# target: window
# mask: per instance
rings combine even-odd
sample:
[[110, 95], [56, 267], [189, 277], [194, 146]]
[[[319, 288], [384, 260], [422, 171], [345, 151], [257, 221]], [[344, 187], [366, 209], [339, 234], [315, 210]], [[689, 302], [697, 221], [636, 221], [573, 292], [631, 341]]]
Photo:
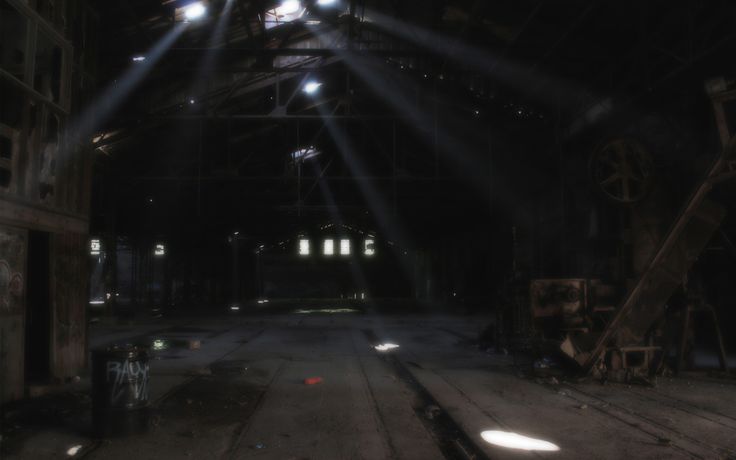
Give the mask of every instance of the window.
[[330, 239], [325, 239], [324, 241], [323, 250], [323, 254], [329, 256], [334, 255], [334, 240]]
[[299, 242], [299, 254], [303, 256], [307, 256], [310, 255], [310, 244], [309, 240], [305, 239], [301, 239]]
[[[23, 110], [25, 102], [25, 95], [11, 84], [8, 80], [0, 79], [0, 112], [0, 124], [7, 128], [16, 132], [20, 132], [23, 126], [22, 123]], [[4, 130], [6, 128], [0, 128]]]
[[10, 170], [0, 167], [0, 188], [7, 189], [10, 187], [11, 180], [12, 178], [12, 174]]
[[24, 81], [25, 77], [26, 53], [28, 30], [28, 19], [6, 0], [0, 0], [0, 67], [19, 80]]
[[371, 239], [366, 239], [364, 243], [364, 255], [368, 256], [372, 256], [375, 255], [375, 240]]
[[92, 239], [90, 242], [90, 254], [93, 255], [99, 255], [101, 251], [101, 240], [97, 239]]
[[0, 125], [0, 188], [4, 189], [8, 189], [10, 186], [12, 178], [12, 168], [13, 146], [13, 142], [10, 136], [12, 136], [12, 131], [9, 130]]
[[4, 135], [0, 134], [0, 159], [4, 159], [8, 160], [12, 158], [13, 146], [12, 139]]
[[340, 242], [340, 254], [343, 255], [350, 255], [351, 251], [351, 243], [349, 239], [342, 239]]
[[62, 48], [52, 39], [40, 31], [37, 36], [33, 87], [40, 93], [57, 103], [61, 103], [62, 77], [64, 71], [63, 64], [64, 54]]
[[160, 243], [155, 245], [154, 254], [156, 256], [164, 256], [165, 254], [165, 245]]
[[39, 188], [40, 198], [43, 201], [51, 201], [53, 197], [55, 187], [56, 171], [56, 158], [59, 146], [60, 128], [60, 119], [54, 114], [49, 113], [47, 116], [46, 129], [41, 146], [40, 157], [40, 171], [39, 178], [40, 184]]

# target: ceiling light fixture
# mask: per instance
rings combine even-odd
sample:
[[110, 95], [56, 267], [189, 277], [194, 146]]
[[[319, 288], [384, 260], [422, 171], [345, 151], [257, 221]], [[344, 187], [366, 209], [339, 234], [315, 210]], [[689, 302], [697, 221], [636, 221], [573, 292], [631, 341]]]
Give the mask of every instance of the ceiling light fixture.
[[141, 62], [146, 60], [146, 57], [142, 55], [140, 55], [132, 57], [132, 61], [137, 62]]

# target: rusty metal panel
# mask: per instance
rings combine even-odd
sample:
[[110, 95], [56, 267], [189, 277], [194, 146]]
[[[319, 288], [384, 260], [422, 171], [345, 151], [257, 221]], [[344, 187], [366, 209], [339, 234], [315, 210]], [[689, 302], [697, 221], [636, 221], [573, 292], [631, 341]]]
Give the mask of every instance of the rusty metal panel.
[[27, 243], [27, 235], [25, 231], [8, 227], [0, 227], [0, 403], [22, 398], [24, 389], [24, 336], [25, 290]]
[[53, 234], [51, 247], [52, 317], [52, 374], [55, 379], [73, 378], [86, 363], [86, 305], [88, 294], [88, 259], [86, 250], [88, 237], [84, 234]]
[[685, 276], [714, 234], [725, 216], [724, 207], [708, 201], [703, 201], [686, 225], [678, 239], [670, 251], [666, 254], [661, 263], [651, 268], [649, 280], [644, 286], [625, 320], [616, 332], [614, 343], [620, 347], [642, 344], [646, 333], [654, 322], [664, 313], [664, 307], [666, 303], [683, 280]]

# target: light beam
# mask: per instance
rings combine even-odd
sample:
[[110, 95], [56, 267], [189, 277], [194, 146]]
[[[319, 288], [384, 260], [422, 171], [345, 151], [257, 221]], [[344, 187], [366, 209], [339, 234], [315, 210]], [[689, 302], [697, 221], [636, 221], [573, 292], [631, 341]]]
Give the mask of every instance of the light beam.
[[85, 109], [77, 119], [70, 124], [67, 132], [72, 144], [86, 144], [86, 140], [116, 111], [142, 81], [182, 34], [187, 27], [186, 23], [180, 23], [175, 26], [160, 39], [145, 55], [146, 59], [135, 63], [127, 70], [125, 74], [107, 87], [96, 99], [92, 104]]

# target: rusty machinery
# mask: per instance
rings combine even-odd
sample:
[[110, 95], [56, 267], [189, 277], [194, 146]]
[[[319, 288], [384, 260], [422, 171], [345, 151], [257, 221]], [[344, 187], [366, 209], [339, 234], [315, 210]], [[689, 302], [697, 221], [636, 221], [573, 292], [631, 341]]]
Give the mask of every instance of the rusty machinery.
[[[614, 286], [605, 285], [598, 280], [574, 279], [538, 279], [530, 281], [529, 296], [534, 331], [538, 337], [559, 341], [561, 351], [575, 361], [584, 371], [616, 380], [630, 380], [634, 377], [649, 375], [662, 367], [664, 353], [652, 332], [665, 315], [666, 304], [682, 284], [693, 264], [718, 230], [725, 215], [724, 207], [708, 199], [709, 192], [718, 184], [736, 176], [736, 140], [728, 123], [724, 103], [736, 100], [736, 89], [729, 88], [734, 84], [720, 79], [707, 82], [706, 88], [712, 101], [723, 149], [694, 190], [654, 252], [646, 267], [621, 299]], [[627, 204], [642, 200], [649, 190], [652, 161], [647, 152], [634, 140], [621, 139], [611, 142], [598, 149], [591, 159], [591, 173], [602, 193], [615, 202]], [[721, 369], [727, 370], [723, 342], [714, 309], [701, 301], [689, 299], [683, 311], [681, 337], [678, 352], [678, 369], [682, 364], [690, 318], [693, 313], [703, 310], [710, 314], [718, 341]]]
[[531, 313], [536, 334], [546, 339], [565, 338], [568, 333], [589, 333], [607, 322], [607, 316], [615, 310], [615, 299], [619, 296], [618, 287], [606, 284], [597, 279], [535, 279], [530, 282], [529, 296], [531, 307]]
[[[661, 350], [655, 346], [650, 332], [655, 323], [663, 317], [666, 303], [681, 285], [691, 267], [719, 228], [725, 216], [724, 207], [708, 199], [709, 192], [720, 183], [736, 176], [736, 138], [729, 126], [724, 105], [729, 101], [736, 101], [736, 89], [722, 79], [707, 82], [706, 88], [712, 101], [723, 149], [688, 199], [654, 253], [645, 269], [614, 310], [602, 330], [575, 326], [566, 332], [560, 349], [576, 361], [585, 371], [629, 376], [636, 372], [652, 372], [655, 355]], [[634, 143], [622, 142], [610, 146], [598, 155], [599, 176], [604, 191], [619, 201], [632, 202], [646, 192], [647, 166], [648, 162], [642, 150]], [[720, 346], [721, 367], [726, 371], [726, 364], [720, 332], [713, 308], [706, 308], [711, 314]], [[703, 308], [694, 304], [687, 307], [684, 317], [683, 338], [691, 313]], [[577, 319], [572, 321], [564, 316], [572, 312], [572, 303], [560, 311], [567, 325], [579, 326]], [[680, 343], [680, 362], [684, 344]]]
[[591, 176], [601, 194], [608, 199], [621, 204], [631, 204], [642, 200], [650, 190], [652, 185], [651, 181], [653, 160], [647, 150], [636, 140], [627, 138], [611, 140], [598, 148], [591, 157], [589, 168]]

